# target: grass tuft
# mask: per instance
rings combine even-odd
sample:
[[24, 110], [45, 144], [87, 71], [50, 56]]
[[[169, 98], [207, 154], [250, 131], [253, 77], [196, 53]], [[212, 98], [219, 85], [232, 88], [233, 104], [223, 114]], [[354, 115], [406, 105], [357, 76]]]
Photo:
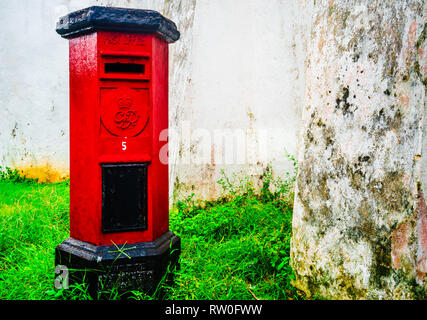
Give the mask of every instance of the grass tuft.
[[45, 291], [53, 288], [54, 274], [54, 248], [69, 235], [68, 227], [69, 189], [68, 183], [46, 184], [39, 184], [23, 182], [14, 182], [10, 180], [1, 180], [0, 185], [0, 299], [42, 299], [47, 298]]
[[297, 170], [282, 179], [273, 177], [271, 167], [267, 167], [263, 176], [261, 190], [257, 190], [249, 178], [237, 179], [235, 175], [230, 178], [223, 173], [222, 178], [217, 182], [223, 187], [224, 195], [216, 201], [194, 201], [194, 193], [183, 201], [179, 201], [170, 215], [170, 229], [182, 238], [181, 270], [175, 273], [175, 285], [168, 290], [168, 299], [214, 299], [218, 300], [229, 299], [298, 299], [297, 290], [289, 283], [294, 276], [289, 264], [290, 242], [292, 231], [293, 188]]

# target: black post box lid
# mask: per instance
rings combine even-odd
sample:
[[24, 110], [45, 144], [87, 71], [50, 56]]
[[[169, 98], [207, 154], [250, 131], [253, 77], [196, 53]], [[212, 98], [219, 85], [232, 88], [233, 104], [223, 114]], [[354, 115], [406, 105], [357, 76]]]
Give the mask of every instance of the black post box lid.
[[170, 43], [174, 42], [179, 39], [180, 35], [174, 22], [164, 17], [156, 11], [150, 10], [121, 8], [111, 7], [93, 6], [67, 14], [69, 15], [61, 17], [57, 23], [56, 32], [64, 38], [69, 38], [98, 30], [130, 32], [134, 32], [155, 33], [166, 41]]

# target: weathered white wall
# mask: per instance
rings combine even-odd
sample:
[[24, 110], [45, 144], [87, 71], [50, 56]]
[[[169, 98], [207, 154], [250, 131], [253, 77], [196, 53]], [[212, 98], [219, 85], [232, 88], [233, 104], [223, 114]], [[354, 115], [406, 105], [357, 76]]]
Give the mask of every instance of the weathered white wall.
[[[68, 42], [55, 33], [55, 24], [59, 16], [92, 5], [109, 5], [157, 10], [176, 23], [181, 33], [181, 39], [170, 46], [170, 137], [169, 144], [170, 184], [179, 196], [197, 191], [197, 197], [214, 198], [219, 192], [216, 184], [221, 168], [229, 173], [237, 171], [242, 175], [259, 175], [269, 162], [277, 174], [291, 169], [284, 150], [295, 155], [304, 83], [305, 39], [309, 14], [305, 1], [219, 0], [213, 1], [203, 0], [143, 1], [23, 0], [4, 2], [0, 8], [2, 33], [0, 39], [0, 164], [24, 169], [26, 173], [47, 180], [54, 180], [68, 173]], [[221, 140], [222, 135], [229, 138], [227, 146], [227, 140]]]
[[426, 108], [425, 91], [427, 67], [425, 53], [426, 47], [425, 4], [423, 0], [400, 1], [336, 1], [318, 1], [314, 10], [307, 58], [305, 98], [298, 151], [299, 170], [294, 208], [291, 259], [296, 276], [295, 285], [309, 294], [338, 299], [388, 299], [427, 298], [427, 207], [425, 202], [426, 182]]
[[309, 12], [302, 2], [292, 1], [219, 1], [191, 1], [185, 1], [187, 16], [181, 14], [172, 5], [170, 17], [177, 22], [183, 32], [183, 39], [173, 45], [172, 72], [171, 121], [170, 125], [172, 142], [170, 146], [171, 168], [170, 178], [177, 191], [187, 194], [195, 191], [198, 197], [211, 198], [219, 193], [217, 182], [221, 168], [227, 173], [238, 172], [242, 175], [260, 175], [267, 164], [271, 163], [277, 175], [291, 169], [284, 150], [294, 155], [296, 150], [296, 139], [299, 123], [304, 86], [305, 31], [306, 26], [305, 19]]

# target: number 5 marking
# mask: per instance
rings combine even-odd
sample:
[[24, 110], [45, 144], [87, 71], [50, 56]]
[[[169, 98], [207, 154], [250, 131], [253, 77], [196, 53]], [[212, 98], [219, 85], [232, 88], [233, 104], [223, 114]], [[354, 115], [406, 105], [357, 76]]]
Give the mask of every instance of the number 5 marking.
[[122, 141], [122, 149], [123, 151], [126, 150], [127, 146], [126, 148], [126, 141]]

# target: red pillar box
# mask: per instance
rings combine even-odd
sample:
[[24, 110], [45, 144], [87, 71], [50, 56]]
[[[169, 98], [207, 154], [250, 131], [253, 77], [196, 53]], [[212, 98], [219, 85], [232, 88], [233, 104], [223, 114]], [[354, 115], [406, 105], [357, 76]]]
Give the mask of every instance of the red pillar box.
[[[151, 291], [162, 277], [168, 265], [177, 263], [180, 247], [180, 239], [168, 230], [168, 166], [162, 163], [159, 157], [160, 151], [165, 142], [159, 141], [159, 134], [168, 127], [168, 44], [178, 40], [180, 35], [175, 24], [155, 11], [94, 6], [68, 14], [58, 21], [56, 31], [63, 37], [69, 39], [70, 111], [70, 237], [56, 248], [56, 265], [62, 265], [68, 268], [85, 270], [85, 278], [93, 292], [99, 291], [101, 279], [105, 290], [117, 283], [120, 290], [136, 290]], [[83, 272], [71, 272], [70, 276], [81, 281]]]

